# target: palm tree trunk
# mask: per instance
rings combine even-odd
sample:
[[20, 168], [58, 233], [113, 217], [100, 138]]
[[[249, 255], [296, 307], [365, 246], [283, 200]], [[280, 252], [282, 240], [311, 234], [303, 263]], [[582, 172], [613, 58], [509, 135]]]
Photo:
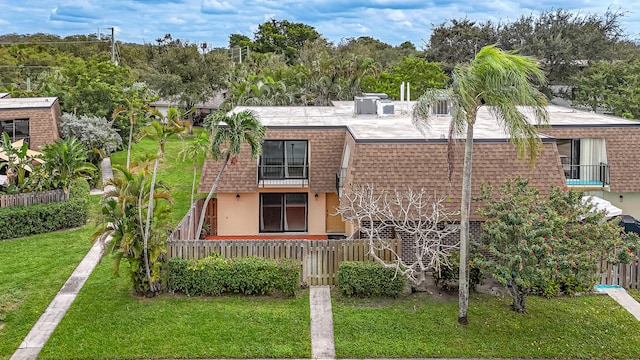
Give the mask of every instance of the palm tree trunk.
[[129, 169], [130, 161], [131, 147], [133, 131], [133, 123], [130, 123], [130, 128], [128, 146], [127, 153], [126, 168]]
[[[194, 198], [195, 188], [197, 173], [197, 167], [195, 161], [194, 163], [193, 176], [192, 187], [190, 203], [190, 211], [194, 210]], [[195, 212], [190, 215], [189, 220], [189, 226], [187, 235], [187, 239], [191, 240], [191, 235], [195, 221], [194, 220], [194, 219]]]
[[155, 294], [156, 290], [151, 278], [148, 251], [148, 241], [150, 237], [151, 218], [152, 218], [154, 203], [154, 199], [155, 185], [159, 161], [161, 154], [161, 150], [159, 150], [155, 162], [150, 186], [149, 199], [145, 229], [143, 236], [143, 252], [146, 276], [149, 283], [150, 292]]
[[207, 207], [209, 202], [216, 190], [223, 172], [230, 158], [230, 154], [227, 154], [224, 161], [222, 166], [217, 176], [211, 189], [206, 198], [201, 212], [197, 230], [195, 236], [199, 238], [203, 228], [205, 215]]
[[458, 323], [464, 325], [468, 324], [467, 314], [469, 294], [469, 249], [470, 245], [469, 232], [469, 223], [471, 196], [472, 163], [473, 151], [473, 122], [469, 121], [467, 127], [463, 173], [463, 180], [461, 202], [460, 242], [459, 290], [459, 310]]

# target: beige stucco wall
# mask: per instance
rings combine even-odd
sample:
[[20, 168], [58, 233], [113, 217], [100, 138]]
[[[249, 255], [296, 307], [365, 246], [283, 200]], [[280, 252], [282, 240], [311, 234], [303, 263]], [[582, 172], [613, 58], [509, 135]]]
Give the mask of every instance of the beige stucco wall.
[[[611, 202], [615, 206], [623, 210], [623, 214], [632, 216], [640, 220], [640, 193], [636, 192], [612, 192], [602, 191], [602, 198]], [[623, 197], [621, 202], [620, 195], [624, 196]]]
[[[237, 199], [236, 194], [218, 194], [218, 235], [223, 236], [254, 235], [259, 235], [259, 193], [237, 193], [241, 196]], [[325, 193], [318, 193], [317, 199], [314, 192], [308, 192], [308, 234], [313, 235], [326, 235], [326, 210]], [[260, 192], [291, 193], [300, 193], [307, 189], [295, 188], [275, 188], [273, 189], [260, 189]]]
[[218, 220], [217, 218], [218, 235], [224, 236], [229, 235], [257, 235], [259, 227], [259, 198], [258, 193], [239, 193], [240, 197], [236, 199], [236, 194], [217, 194]]

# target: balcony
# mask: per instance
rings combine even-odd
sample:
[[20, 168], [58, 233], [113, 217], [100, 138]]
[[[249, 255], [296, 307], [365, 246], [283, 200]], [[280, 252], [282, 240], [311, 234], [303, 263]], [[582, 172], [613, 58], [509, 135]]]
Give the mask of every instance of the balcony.
[[565, 172], [566, 184], [569, 186], [592, 186], [601, 187], [608, 186], [610, 182], [609, 165], [605, 163], [601, 163], [598, 165], [579, 165], [563, 164], [564, 174]]
[[284, 162], [282, 158], [262, 158], [258, 170], [258, 187], [308, 187], [308, 166], [306, 158], [300, 159], [288, 159]]

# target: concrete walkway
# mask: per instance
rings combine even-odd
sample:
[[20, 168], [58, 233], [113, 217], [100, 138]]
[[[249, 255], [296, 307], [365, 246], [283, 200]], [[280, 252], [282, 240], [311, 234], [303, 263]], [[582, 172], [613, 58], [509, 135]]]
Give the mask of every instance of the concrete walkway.
[[[103, 247], [102, 242], [96, 241], [89, 251], [65, 283], [25, 338], [17, 350], [10, 359], [13, 360], [35, 360], [59, 323], [67, 312], [79, 292], [99, 261], [100, 260]], [[105, 158], [101, 164], [102, 178], [104, 183], [113, 178], [113, 173], [111, 167], [110, 158]]]
[[630, 296], [624, 288], [604, 288], [600, 290], [607, 294], [621, 305], [639, 321], [640, 321], [640, 303]]
[[333, 325], [331, 299], [329, 286], [310, 286], [310, 312], [311, 322], [310, 326], [312, 357], [314, 359], [336, 359], [335, 351]]

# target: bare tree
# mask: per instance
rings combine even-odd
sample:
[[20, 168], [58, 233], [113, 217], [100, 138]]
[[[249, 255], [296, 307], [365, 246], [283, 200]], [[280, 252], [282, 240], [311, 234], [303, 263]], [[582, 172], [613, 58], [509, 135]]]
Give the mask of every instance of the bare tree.
[[[450, 266], [449, 259], [451, 252], [459, 248], [459, 239], [456, 235], [460, 229], [451, 222], [451, 217], [456, 216], [459, 212], [448, 211], [445, 206], [446, 198], [429, 195], [426, 190], [415, 191], [409, 188], [405, 191], [376, 190], [371, 184], [344, 193], [336, 213], [341, 215], [344, 221], [353, 222], [361, 237], [369, 241], [369, 252], [375, 261], [388, 268], [394, 268], [400, 274], [405, 275], [414, 286], [419, 287], [424, 284], [428, 271], [440, 271], [442, 266]], [[411, 255], [403, 256], [402, 251], [397, 254], [389, 239], [394, 231], [397, 238], [410, 242], [412, 249]], [[396, 261], [386, 262], [378, 256], [382, 250], [391, 251]]]

